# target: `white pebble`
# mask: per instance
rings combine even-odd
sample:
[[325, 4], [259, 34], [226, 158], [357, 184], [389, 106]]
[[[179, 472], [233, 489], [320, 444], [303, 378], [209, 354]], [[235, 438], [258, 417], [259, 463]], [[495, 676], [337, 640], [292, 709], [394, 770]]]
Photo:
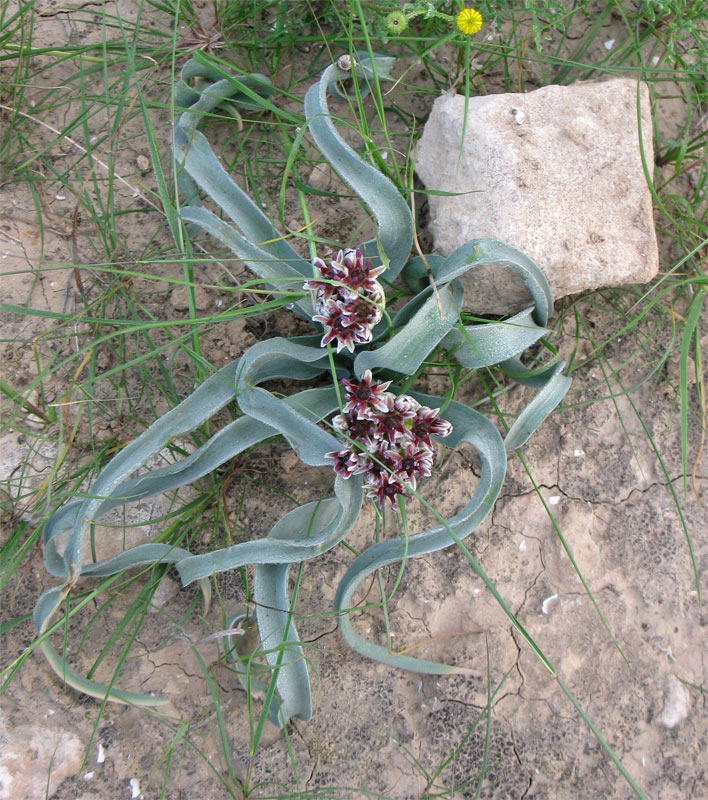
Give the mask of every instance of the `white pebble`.
[[98, 763], [104, 763], [105, 759], [105, 751], [103, 746], [101, 742], [98, 745], [98, 751], [96, 761]]
[[518, 546], [519, 551], [524, 552], [527, 548], [526, 542], [522, 539]]
[[560, 501], [560, 496], [552, 496], [548, 498], [550, 504], [553, 505], [557, 505]]
[[94, 772], [91, 771], [84, 774], [84, 780], [88, 781], [92, 779], [94, 775]]
[[549, 613], [548, 610], [549, 605], [554, 601], [558, 599], [558, 595], [559, 594], [555, 593], [547, 598], [542, 602], [541, 610], [544, 615], [546, 615]]
[[522, 110], [518, 109], [513, 109], [514, 119], [516, 123], [520, 125], [524, 123], [526, 116]]
[[664, 696], [664, 704], [662, 710], [658, 716], [654, 719], [654, 723], [668, 729], [672, 729], [681, 723], [688, 717], [690, 708], [690, 698], [687, 689], [678, 679], [675, 675], [671, 674], [666, 680]]
[[575, 449], [574, 452], [574, 456], [577, 457], [581, 457], [585, 456], [585, 452], [581, 449]]
[[58, 194], [54, 196], [56, 200], [62, 201], [66, 199], [66, 196]]
[[141, 796], [141, 791], [139, 782], [137, 778], [130, 778], [131, 796], [131, 800], [136, 800], [134, 799]]
[[604, 46], [608, 51], [611, 50], [615, 43], [615, 39], [609, 39], [604, 42]]

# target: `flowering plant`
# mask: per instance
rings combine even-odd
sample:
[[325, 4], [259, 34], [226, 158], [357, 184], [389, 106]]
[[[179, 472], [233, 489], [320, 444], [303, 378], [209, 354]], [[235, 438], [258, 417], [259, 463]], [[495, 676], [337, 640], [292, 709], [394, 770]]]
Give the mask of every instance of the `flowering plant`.
[[483, 22], [482, 14], [476, 9], [471, 7], [464, 8], [454, 17], [439, 10], [431, 0], [416, 0], [412, 2], [404, 3], [400, 9], [393, 11], [386, 15], [384, 21], [387, 32], [394, 35], [398, 35], [404, 32], [408, 27], [410, 22], [417, 17], [423, 17], [424, 19], [437, 18], [451, 23], [454, 20], [459, 31], [466, 35], [473, 35], [481, 29]]
[[[354, 592], [366, 577], [381, 567], [448, 547], [470, 534], [492, 508], [504, 480], [507, 451], [520, 447], [570, 387], [561, 361], [531, 371], [520, 361], [520, 353], [549, 332], [545, 327], [552, 302], [544, 273], [526, 256], [508, 245], [488, 239], [472, 240], [448, 256], [410, 257], [414, 224], [406, 200], [386, 177], [357, 154], [337, 133], [328, 109], [327, 92], [341, 95], [342, 66], [331, 65], [305, 96], [306, 126], [323, 155], [370, 209], [378, 226], [376, 238], [357, 247], [336, 251], [329, 261], [303, 259], [227, 173], [196, 125], [222, 102], [268, 109], [274, 87], [261, 75], [234, 77], [197, 56], [183, 67], [175, 103], [185, 109], [176, 121], [174, 147], [185, 204], [180, 215], [191, 231], [202, 229], [221, 242], [275, 290], [294, 293], [294, 310], [314, 323], [315, 335], [261, 341], [216, 373], [113, 458], [84, 497], [59, 508], [45, 525], [43, 537], [45, 567], [62, 582], [42, 594], [33, 613], [41, 647], [57, 674], [74, 689], [100, 698], [142, 705], [158, 705], [162, 699], [106, 687], [77, 673], [50, 645], [51, 622], [81, 577], [103, 577], [138, 566], [173, 564], [185, 586], [198, 580], [208, 607], [211, 575], [248, 564], [255, 565], [254, 597], [262, 650], [272, 669], [269, 716], [275, 724], [284, 725], [290, 717], [311, 717], [310, 682], [287, 594], [289, 566], [320, 555], [344, 539], [357, 520], [366, 492], [381, 514], [388, 505], [400, 507], [431, 472], [435, 443], [455, 449], [467, 441], [480, 452], [481, 472], [477, 490], [457, 514], [422, 532], [377, 542], [354, 559], [338, 585], [333, 604], [345, 639], [360, 654], [399, 667], [435, 675], [466, 670], [391, 652], [355, 632], [349, 617]], [[92, 522], [114, 507], [185, 485], [277, 433], [283, 436], [306, 465], [334, 467], [334, 496], [293, 509], [277, 522], [267, 537], [200, 554], [159, 541], [126, 550], [98, 562], [87, 557], [87, 539]], [[464, 368], [477, 369], [497, 364], [514, 380], [540, 390], [503, 437], [487, 418], [459, 401], [396, 389], [396, 381], [409, 380], [439, 345]], [[465, 326], [459, 321], [464, 298], [459, 276], [488, 263], [512, 270], [524, 279], [534, 304], [506, 321]], [[130, 477], [171, 440], [194, 430], [234, 399], [242, 414], [180, 462]], [[373, 80], [387, 80], [394, 59], [357, 54], [350, 66], [360, 96], [365, 96]], [[260, 385], [276, 377], [305, 382], [324, 373], [334, 377], [331, 387], [307, 388], [281, 399]], [[384, 287], [401, 275], [413, 297], [396, 313], [387, 311]], [[200, 190], [213, 199], [233, 225], [200, 204]], [[238, 660], [235, 668], [252, 689], [261, 685]], [[231, 629], [244, 617], [241, 611], [228, 622]], [[68, 537], [61, 553], [58, 536], [67, 530]], [[494, 593], [515, 625], [516, 618]]]

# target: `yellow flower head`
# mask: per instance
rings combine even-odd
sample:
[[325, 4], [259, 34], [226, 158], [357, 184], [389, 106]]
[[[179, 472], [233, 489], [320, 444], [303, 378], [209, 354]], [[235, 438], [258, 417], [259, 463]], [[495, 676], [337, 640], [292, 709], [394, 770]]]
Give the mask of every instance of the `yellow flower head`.
[[463, 33], [469, 35], [477, 33], [482, 28], [483, 18], [480, 12], [473, 8], [464, 8], [458, 15], [456, 20], [459, 30]]

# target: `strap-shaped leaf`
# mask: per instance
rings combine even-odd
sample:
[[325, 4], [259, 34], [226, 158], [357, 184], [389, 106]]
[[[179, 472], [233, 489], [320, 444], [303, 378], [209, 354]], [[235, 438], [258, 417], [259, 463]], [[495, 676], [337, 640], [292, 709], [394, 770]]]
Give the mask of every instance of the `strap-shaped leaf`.
[[[350, 74], [342, 75], [335, 64], [325, 70], [319, 82], [311, 87], [306, 94], [304, 106], [308, 126], [317, 146], [334, 169], [370, 209], [376, 220], [378, 228], [377, 240], [372, 240], [362, 245], [362, 249], [375, 264], [387, 263], [388, 268], [383, 277], [388, 281], [394, 280], [406, 262], [413, 243], [413, 224], [411, 214], [406, 201], [392, 182], [377, 169], [362, 159], [337, 133], [328, 107], [327, 92], [330, 87], [343, 77], [348, 78]], [[362, 57], [358, 57], [354, 66], [354, 74], [363, 77], [372, 75], [371, 63]], [[385, 71], [390, 65], [390, 60], [374, 59], [379, 79], [390, 79]]]
[[87, 678], [72, 667], [66, 661], [46, 639], [42, 639], [38, 645], [53, 670], [62, 681], [76, 691], [103, 701], [105, 699], [115, 702], [142, 707], [152, 707], [166, 705], [169, 701], [165, 698], [154, 695], [147, 695], [109, 687], [96, 681]]
[[551, 373], [555, 371], [558, 363], [557, 359], [538, 367], [532, 368], [526, 367], [519, 357], [516, 356], [499, 363], [499, 367], [517, 383], [527, 386], [538, 388], [542, 388], [546, 383]]
[[570, 388], [571, 379], [562, 373], [566, 362], [558, 362], [547, 378], [543, 387], [534, 398], [521, 412], [507, 433], [504, 443], [507, 450], [514, 450], [522, 446], [537, 428], [560, 402]]
[[415, 294], [423, 291], [430, 283], [428, 269], [434, 277], [446, 260], [443, 256], [436, 254], [429, 254], [424, 257], [416, 256], [410, 259], [406, 264], [402, 273], [402, 277], [407, 287]]
[[[239, 77], [221, 71], [201, 61], [202, 56], [198, 54], [185, 64], [181, 71], [175, 94], [175, 104], [186, 108], [176, 119], [175, 137], [176, 161], [181, 171], [182, 166], [210, 194], [213, 189], [225, 203], [224, 208], [235, 223], [240, 226], [246, 236], [259, 243], [280, 238], [271, 221], [263, 212], [231, 178], [216, 157], [204, 136], [196, 130], [205, 117], [221, 105], [227, 103], [244, 108], [257, 109], [270, 107], [269, 98], [275, 94], [275, 89], [269, 79], [258, 73], [244, 75]], [[300, 259], [286, 241], [277, 245], [286, 249], [289, 258]], [[195, 78], [199, 79], [200, 87], [192, 88], [188, 83]], [[186, 202], [200, 204], [198, 197], [189, 196]], [[185, 174], [178, 171], [178, 178]]]
[[275, 679], [280, 699], [279, 703], [271, 705], [269, 719], [275, 726], [284, 727], [292, 715], [307, 722], [312, 716], [311, 692], [307, 665], [289, 607], [287, 592], [287, 583], [289, 568], [288, 564], [261, 564], [256, 569], [254, 585], [254, 595], [260, 640], [268, 662], [276, 671]]
[[[229, 459], [251, 446], [276, 433], [273, 429], [247, 417], [242, 417], [225, 426], [204, 445], [186, 458], [166, 467], [124, 482], [115, 487], [110, 497], [104, 498], [94, 514], [97, 519], [115, 507], [134, 502], [174, 489], [192, 482], [207, 474]], [[44, 558], [45, 566], [51, 574], [62, 577], [67, 574], [64, 559], [56, 553], [56, 539], [59, 534], [75, 525], [84, 500], [75, 500], [62, 507], [45, 524], [43, 532]]]
[[[303, 276], [296, 269], [286, 262], [277, 260], [265, 250], [252, 244], [226, 223], [209, 210], [199, 207], [183, 207], [180, 213], [184, 222], [194, 224], [205, 230], [227, 247], [254, 272], [261, 277], [277, 292], [303, 292]], [[314, 312], [310, 295], [306, 293], [302, 298], [293, 302], [305, 316], [311, 317]]]
[[[298, 255], [262, 211], [228, 174], [213, 152], [205, 136], [198, 131], [193, 131], [188, 135], [177, 136], [175, 142], [175, 154], [178, 166], [184, 169], [190, 176], [218, 205], [241, 230], [247, 241], [260, 243], [260, 248], [266, 251], [272, 260], [282, 261], [307, 279], [312, 275], [311, 263]], [[180, 119], [179, 125], [183, 126], [185, 118], [189, 118], [186, 111]]]
[[[379, 53], [370, 54], [366, 51], [355, 51], [354, 56], [355, 69], [354, 74], [357, 81], [357, 90], [347, 91], [339, 80], [331, 81], [328, 88], [331, 93], [343, 100], [355, 100], [358, 90], [359, 98], [364, 98], [370, 94], [373, 81], [378, 80], [393, 81], [394, 77], [390, 74], [397, 58]], [[375, 71], [372, 67], [371, 55], [373, 55]]]
[[338, 476], [335, 481], [335, 498], [306, 504], [286, 514], [272, 529], [267, 538], [253, 542], [246, 542], [212, 553], [187, 558], [176, 566], [185, 585], [195, 579], [250, 563], [257, 563], [254, 594], [261, 644], [270, 665], [276, 669], [276, 684], [281, 702], [271, 705], [270, 721], [279, 726], [285, 725], [292, 715], [307, 721], [311, 715], [311, 694], [306, 662], [289, 609], [290, 605], [287, 594], [288, 565], [319, 555], [334, 546], [345, 537], [358, 518], [363, 498], [362, 478], [356, 476], [345, 481]]
[[325, 453], [339, 449], [339, 442], [329, 433], [318, 426], [294, 409], [265, 390], [257, 387], [239, 392], [238, 401], [242, 411], [255, 419], [268, 423], [285, 437], [300, 459], [306, 464], [313, 466], [331, 465], [332, 462], [325, 457]]
[[477, 369], [490, 366], [509, 359], [521, 352], [549, 333], [548, 329], [536, 325], [532, 318], [534, 308], [529, 308], [503, 321], [455, 328], [442, 340], [442, 346], [451, 353], [462, 366], [469, 369]]
[[[67, 586], [58, 586], [45, 591], [40, 597], [33, 611], [33, 621], [40, 637], [39, 644], [41, 650], [53, 670], [64, 683], [77, 691], [102, 700], [108, 700], [120, 703], [141, 706], [157, 706], [165, 704], [167, 700], [157, 696], [131, 692], [111, 687], [85, 677], [66, 662], [65, 658], [61, 656], [48, 640], [49, 624], [56, 611], [65, 603], [67, 595]], [[204, 595], [205, 611], [208, 607], [211, 594], [210, 585], [202, 580], [200, 586]], [[126, 567], [118, 563], [115, 569], [104, 573], [108, 575], [123, 571]], [[178, 548], [172, 548], [174, 557], [179, 557]], [[160, 561], [169, 560], [163, 556]]]
[[[379, 542], [366, 550], [356, 558], [338, 585], [334, 602], [339, 618], [340, 629], [349, 645], [362, 655], [396, 667], [431, 674], [441, 674], [465, 671], [448, 665], [389, 652], [387, 648], [369, 641], [354, 629], [347, 611], [353, 606], [352, 599], [355, 591], [365, 578], [377, 569], [409, 558], [413, 558], [445, 548], [455, 543], [445, 525], [437, 525], [422, 533], [411, 535], [406, 539], [398, 538]], [[481, 459], [482, 468], [479, 483], [473, 496], [461, 511], [446, 522], [460, 540], [468, 536], [490, 511], [501, 489], [506, 470], [506, 454], [500, 434], [488, 419], [463, 404], [452, 400], [447, 406], [442, 416], [453, 424], [453, 431], [442, 443], [455, 449], [463, 442], [468, 442], [477, 449]], [[410, 392], [417, 400], [431, 407], [440, 407], [444, 402], [442, 398]]]
[[354, 368], [355, 373], [360, 376], [367, 370], [383, 368], [407, 375], [414, 374], [422, 362], [452, 328], [458, 318], [463, 294], [458, 284], [442, 287], [437, 296], [431, 292], [429, 297], [403, 328], [389, 341], [375, 350], [361, 352], [355, 357]]
[[286, 564], [300, 562], [321, 554], [335, 546], [350, 531], [358, 516], [363, 500], [363, 487], [361, 478], [356, 477], [344, 482], [340, 477], [335, 480], [335, 497], [306, 504], [290, 511], [275, 524], [266, 538], [241, 543], [209, 553], [189, 556], [176, 565], [184, 586], [194, 581], [248, 564]]
[[522, 252], [507, 244], [488, 238], [481, 238], [470, 241], [458, 248], [446, 258], [445, 262], [437, 267], [435, 279], [439, 286], [460, 277], [470, 270], [486, 265], [493, 265], [510, 270], [521, 277], [529, 291], [535, 306], [533, 316], [536, 323], [542, 327], [546, 325], [552, 306], [552, 298], [549, 284], [544, 274], [532, 259]]
[[[212, 472], [222, 464], [249, 448], [276, 434], [276, 429], [249, 417], [244, 416], [226, 425], [193, 453], [177, 462], [124, 482], [115, 488], [111, 497], [105, 498], [96, 513], [96, 518], [121, 505], [134, 502], [187, 485]], [[56, 551], [56, 536], [75, 525], [82, 500], [76, 500], [68, 503], [53, 514], [45, 524], [43, 531], [43, 548], [45, 567], [53, 575], [60, 577], [66, 576], [64, 559]], [[337, 397], [333, 388], [307, 389], [282, 401], [314, 421], [321, 421], [337, 408]]]
[[[242, 658], [237, 650], [238, 645], [236, 637], [240, 638], [246, 631], [241, 627], [250, 620], [248, 610], [240, 609], [226, 621], [227, 630], [235, 632], [227, 634], [226, 638], [228, 647], [227, 658], [233, 663], [233, 667], [245, 691], [250, 694], [267, 691], [267, 685], [253, 674], [253, 668], [254, 664], [250, 656]], [[275, 697], [272, 702], [279, 704], [279, 700]], [[239, 627], [241, 631], [236, 632]], [[254, 652], [253, 656], [258, 655]]]
[[326, 351], [321, 348], [300, 344], [284, 338], [277, 337], [256, 343], [242, 356], [238, 372], [239, 389], [249, 388], [270, 379], [286, 377], [298, 380], [307, 379], [330, 369]]
[[200, 89], [193, 88], [190, 84], [195, 78], [203, 82], [216, 83], [223, 80], [226, 85], [222, 98], [228, 100], [239, 107], [257, 109], [262, 105], [257, 98], [265, 98], [273, 96], [276, 91], [271, 81], [265, 76], [259, 73], [246, 74], [239, 77], [231, 75], [226, 79], [223, 72], [204, 62], [204, 57], [199, 53], [195, 53], [194, 58], [188, 60], [181, 69], [179, 78], [176, 83], [174, 100], [176, 106], [186, 108], [193, 105], [198, 101], [202, 93]]
[[82, 564], [88, 525], [95, 519], [104, 500], [112, 496], [117, 487], [127, 479], [131, 473], [143, 466], [147, 460], [162, 449], [171, 439], [184, 435], [205, 422], [232, 399], [236, 391], [236, 376], [240, 359], [231, 363], [210, 377], [187, 398], [155, 422], [136, 439], [116, 455], [102, 471], [91, 488], [92, 497], [83, 501], [77, 515], [64, 555], [67, 575], [77, 575]]

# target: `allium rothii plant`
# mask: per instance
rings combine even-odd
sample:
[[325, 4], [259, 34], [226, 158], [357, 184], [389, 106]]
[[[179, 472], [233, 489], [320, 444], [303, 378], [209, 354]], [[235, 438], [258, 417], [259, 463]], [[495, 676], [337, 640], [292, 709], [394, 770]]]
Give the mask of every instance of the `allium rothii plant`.
[[[481, 473], [476, 491], [459, 512], [424, 531], [376, 542], [353, 560], [337, 587], [333, 606], [346, 641], [360, 654], [400, 668], [435, 674], [468, 671], [391, 652], [356, 633], [349, 618], [354, 592], [366, 577], [383, 567], [460, 543], [482, 521], [495, 503], [506, 473], [506, 451], [519, 448], [562, 398], [570, 385], [561, 361], [531, 370], [520, 361], [520, 353], [543, 337], [552, 301], [546, 277], [530, 259], [510, 246], [488, 239], [472, 240], [448, 256], [410, 257], [414, 225], [406, 200], [384, 175], [360, 157], [337, 133], [328, 110], [327, 91], [341, 95], [339, 66], [331, 65], [304, 98], [307, 129], [326, 159], [368, 207], [377, 221], [377, 238], [312, 263], [299, 255], [261, 210], [228, 175], [197, 126], [214, 108], [227, 103], [268, 110], [274, 89], [263, 75], [236, 76], [214, 69], [199, 55], [184, 65], [175, 100], [183, 110], [176, 123], [174, 149], [185, 204], [180, 215], [191, 231], [202, 229], [231, 250], [273, 289], [296, 293], [295, 312], [313, 321], [314, 335], [258, 342], [241, 357], [209, 377], [196, 391], [117, 454], [83, 497], [61, 507], [46, 523], [43, 536], [45, 567], [62, 582], [42, 594], [33, 613], [42, 649], [60, 678], [77, 690], [99, 698], [141, 705], [159, 705], [163, 700], [102, 685], [79, 674], [51, 646], [48, 632], [81, 577], [103, 577], [158, 563], [173, 565], [185, 586], [198, 580], [208, 606], [211, 575], [246, 565], [255, 565], [254, 596], [262, 653], [271, 667], [269, 719], [282, 726], [292, 717], [311, 718], [309, 676], [287, 592], [289, 566], [316, 557], [340, 543], [356, 523], [366, 494], [382, 514], [387, 507], [400, 510], [431, 471], [436, 443], [455, 449], [466, 441], [480, 453]], [[333, 496], [287, 512], [265, 538], [198, 555], [161, 542], [138, 546], [96, 563], [86, 556], [88, 535], [93, 522], [110, 509], [194, 482], [244, 451], [280, 433], [306, 465], [333, 467]], [[417, 374], [426, 358], [440, 346], [464, 368], [472, 370], [497, 365], [513, 379], [540, 390], [502, 438], [490, 420], [461, 402], [395, 388]], [[505, 321], [465, 326], [459, 321], [464, 299], [459, 276], [482, 265], [496, 265], [519, 274], [526, 283], [534, 305]], [[167, 467], [130, 477], [170, 441], [195, 429], [233, 400], [243, 413], [187, 457]], [[387, 80], [394, 59], [357, 54], [344, 77], [356, 79], [359, 96], [365, 96], [373, 81]], [[308, 388], [281, 399], [260, 386], [275, 377], [304, 382], [324, 374], [337, 376], [328, 388]], [[401, 275], [413, 298], [398, 311], [387, 313], [384, 287]], [[237, 659], [236, 669], [251, 689], [266, 688]], [[201, 206], [202, 192], [220, 207], [224, 218]], [[519, 624], [489, 581], [485, 581], [514, 624]], [[60, 554], [57, 537], [67, 530], [69, 535]], [[238, 612], [228, 623], [233, 628], [245, 615]]]

